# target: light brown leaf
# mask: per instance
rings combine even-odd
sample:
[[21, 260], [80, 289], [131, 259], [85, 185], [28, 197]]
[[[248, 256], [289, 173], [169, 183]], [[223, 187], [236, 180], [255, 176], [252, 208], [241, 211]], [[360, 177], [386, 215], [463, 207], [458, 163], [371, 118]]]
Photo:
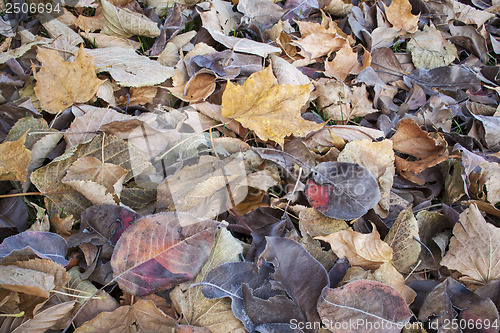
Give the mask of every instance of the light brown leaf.
[[95, 73], [94, 63], [94, 59], [84, 51], [83, 45], [82, 45], [75, 60], [71, 63], [64, 61], [60, 56], [58, 51], [40, 48], [38, 49], [37, 58], [42, 64], [41, 68], [37, 73], [33, 67], [34, 76], [37, 81], [34, 89], [37, 97], [40, 101], [42, 107], [49, 112], [55, 114], [69, 107], [75, 103], [82, 103], [86, 102], [94, 96], [100, 86], [104, 81], [98, 79]]
[[350, 45], [346, 42], [339, 51], [335, 52], [335, 57], [332, 61], [325, 60], [325, 71], [324, 73], [326, 76], [335, 78], [340, 81], [344, 81], [349, 74], [355, 75], [359, 74], [363, 70], [369, 66], [371, 62], [371, 55], [367, 50], [363, 48], [364, 51], [362, 63], [360, 64], [358, 60], [358, 54], [352, 49]]
[[327, 236], [314, 238], [328, 242], [331, 246], [333, 252], [340, 258], [347, 257], [351, 265], [355, 266], [359, 265], [367, 269], [377, 269], [385, 262], [389, 262], [393, 257], [393, 250], [389, 245], [381, 240], [378, 232], [373, 225], [373, 231], [369, 234], [364, 234], [350, 230], [345, 230], [333, 233]]
[[335, 22], [330, 19], [323, 20], [322, 24], [311, 22], [297, 21], [301, 35], [300, 39], [292, 41], [291, 44], [301, 48], [299, 54], [303, 56], [304, 58], [313, 59], [328, 55], [341, 49], [346, 44], [347, 40], [339, 33], [340, 31]]
[[378, 112], [378, 110], [373, 108], [372, 103], [368, 98], [368, 96], [365, 85], [349, 87], [345, 83], [335, 80], [322, 78], [314, 82], [315, 90], [313, 93], [313, 98], [317, 98], [317, 104], [319, 108], [323, 110], [328, 117], [336, 121], [341, 121], [345, 123], [349, 120], [356, 117], [362, 117], [371, 113]]
[[37, 313], [33, 318], [26, 321], [14, 330], [13, 329], [12, 333], [36, 333], [45, 332], [53, 328], [60, 328], [55, 326], [59, 321], [69, 315], [73, 309], [76, 301], [69, 301], [67, 302], [61, 303], [50, 307], [42, 311]]
[[151, 20], [146, 16], [116, 7], [111, 3], [105, 0], [101, 0], [101, 4], [103, 9], [104, 19], [104, 24], [103, 33], [113, 36], [128, 38], [136, 35], [154, 38], [160, 35], [160, 31], [157, 25], [157, 23]]
[[69, 185], [82, 194], [95, 204], [102, 204], [106, 203], [111, 204], [119, 203], [119, 198], [125, 176], [129, 172], [120, 166], [109, 163], [104, 163], [92, 156], [84, 156], [77, 159], [67, 170], [66, 174], [61, 180], [62, 183]]
[[450, 42], [443, 38], [441, 32], [434, 27], [430, 27], [425, 25], [423, 31], [419, 31], [412, 35], [410, 40], [407, 44], [407, 48], [411, 53], [413, 64], [418, 68], [432, 69], [432, 68], [449, 65], [454, 60], [458, 57], [457, 50], [455, 46]]
[[168, 88], [171, 93], [176, 97], [184, 101], [189, 102], [196, 102], [204, 100], [210, 96], [214, 91], [216, 87], [215, 79], [216, 79], [214, 75], [207, 73], [201, 73], [196, 75], [191, 78], [187, 82], [182, 85], [170, 88]]
[[118, 165], [128, 171], [124, 181], [127, 181], [143, 172], [150, 174], [156, 172], [151, 164], [145, 160], [144, 156], [122, 139], [109, 135], [103, 136], [97, 136], [91, 141], [74, 147], [58, 158], [47, 165], [34, 171], [31, 177], [32, 183], [46, 196], [45, 200], [47, 209], [50, 216], [63, 211], [67, 214], [75, 216], [75, 221], [78, 222], [81, 212], [93, 204], [90, 201], [69, 186], [62, 183], [61, 180], [66, 174], [67, 170], [75, 160], [83, 156], [92, 156], [99, 159], [104, 158], [102, 162]]
[[10, 142], [8, 141], [0, 144], [0, 181], [10, 180], [15, 181], [25, 181], [28, 171], [27, 169], [30, 161], [31, 155], [29, 150], [24, 145], [26, 138], [26, 134], [25, 134], [15, 141]]
[[2, 288], [26, 294], [45, 298], [49, 297], [50, 290], [55, 289], [54, 278], [53, 274], [44, 273], [36, 270], [18, 267], [14, 265], [9, 265], [7, 266], [0, 266], [0, 284]]
[[71, 235], [71, 231], [74, 221], [73, 216], [71, 215], [65, 216], [64, 218], [60, 218], [59, 214], [55, 214], [51, 219], [50, 217], [50, 224], [54, 231], [59, 234], [68, 236]]
[[308, 207], [308, 208], [301, 210], [299, 214], [299, 227], [302, 235], [308, 234], [312, 237], [321, 236], [325, 236], [338, 231], [349, 229], [349, 227], [345, 221], [333, 219], [322, 214], [318, 211], [312, 207]]
[[11, 264], [20, 268], [29, 269], [48, 274], [54, 277], [54, 282], [55, 288], [60, 288], [64, 285], [70, 280], [70, 276], [66, 271], [64, 267], [60, 265], [49, 259], [45, 259], [35, 258], [35, 259], [13, 262]]
[[500, 201], [500, 164], [493, 162], [482, 162], [475, 168], [469, 176], [471, 184], [469, 188], [469, 193], [472, 198], [477, 198], [495, 205]]
[[323, 125], [304, 120], [300, 115], [301, 108], [308, 100], [310, 92], [310, 85], [283, 85], [277, 84], [270, 66], [263, 70], [252, 74], [242, 86], [228, 82], [222, 98], [222, 116], [234, 118], [245, 127], [255, 131], [256, 135], [263, 140], [272, 140], [283, 146], [285, 136], [292, 135], [303, 136], [312, 131], [320, 129]]
[[479, 284], [485, 284], [489, 282], [500, 278], [500, 246], [500, 229], [486, 222], [476, 205], [470, 205], [468, 209], [461, 213], [459, 219], [460, 223], [456, 223], [453, 229], [453, 236], [451, 239], [448, 252], [441, 261], [441, 265], [448, 267], [449, 269], [456, 270], [463, 275], [461, 279], [463, 281]]
[[412, 33], [418, 30], [418, 26], [417, 25], [419, 20], [420, 14], [416, 16], [411, 13], [412, 7], [409, 0], [392, 0], [392, 1], [389, 7], [385, 6], [385, 10], [387, 19], [393, 26], [394, 29], [399, 30], [401, 34]]
[[356, 163], [368, 169], [372, 175], [377, 181], [379, 185], [381, 196], [379, 203], [374, 208], [375, 212], [384, 218], [388, 216], [390, 205], [390, 193], [393, 183], [393, 179], [395, 174], [394, 159], [394, 152], [392, 148], [392, 143], [389, 139], [378, 142], [373, 142], [366, 140], [358, 140], [347, 143], [336, 161], [345, 162]]
[[421, 244], [416, 240], [419, 240], [419, 236], [418, 223], [413, 214], [411, 207], [401, 212], [389, 231], [384, 240], [386, 242], [393, 248], [393, 263], [400, 273], [408, 273], [419, 257], [421, 249]]

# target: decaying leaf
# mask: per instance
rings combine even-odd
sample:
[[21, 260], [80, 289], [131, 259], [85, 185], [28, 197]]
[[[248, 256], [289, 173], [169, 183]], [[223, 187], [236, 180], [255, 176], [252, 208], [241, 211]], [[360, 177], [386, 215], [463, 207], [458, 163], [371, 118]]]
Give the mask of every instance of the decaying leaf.
[[28, 173], [27, 169], [29, 164], [31, 155], [29, 150], [24, 145], [26, 138], [26, 134], [25, 134], [15, 141], [0, 143], [0, 180], [24, 181]]
[[369, 66], [371, 61], [371, 57], [369, 52], [363, 48], [364, 52], [363, 55], [363, 59], [361, 64], [359, 63], [357, 54], [351, 47], [348, 43], [345, 43], [340, 50], [335, 53], [335, 58], [331, 61], [326, 60], [325, 65], [325, 75], [329, 77], [333, 77], [340, 81], [345, 80], [349, 74], [356, 75]]
[[421, 249], [421, 246], [419, 242], [419, 236], [418, 223], [414, 216], [411, 208], [401, 211], [401, 212], [389, 231], [384, 240], [386, 242], [393, 248], [393, 258], [392, 262], [399, 272], [404, 273], [408, 273], [419, 257]]
[[222, 98], [222, 116], [234, 118], [245, 127], [253, 130], [261, 140], [272, 140], [283, 146], [285, 136], [292, 135], [303, 136], [312, 131], [320, 129], [323, 125], [304, 120], [300, 115], [301, 107], [308, 101], [310, 90], [310, 85], [282, 85], [277, 83], [270, 66], [265, 69], [250, 76], [242, 86], [228, 82]]
[[333, 252], [340, 258], [347, 257], [352, 266], [357, 265], [367, 269], [377, 269], [385, 262], [391, 261], [393, 257], [393, 249], [386, 243], [381, 240], [378, 232], [374, 226], [373, 231], [369, 234], [364, 234], [350, 230], [339, 231], [323, 237], [315, 237], [318, 239], [328, 242], [331, 246]]
[[[349, 283], [340, 288], [333, 289], [327, 288], [324, 289], [318, 303], [318, 310], [323, 320], [331, 323], [331, 332], [335, 329], [335, 324], [340, 323], [347, 323], [342, 326], [342, 332], [374, 332], [373, 327], [382, 327], [384, 332], [398, 333], [405, 324], [409, 321], [411, 315], [405, 301], [395, 289], [379, 282], [367, 280], [360, 280]], [[359, 326], [347, 324], [356, 322], [362, 323]]]
[[81, 103], [86, 102], [95, 95], [99, 87], [104, 81], [97, 78], [95, 71], [93, 57], [86, 52], [81, 45], [78, 55], [72, 63], [65, 62], [60, 56], [58, 51], [40, 48], [38, 49], [37, 58], [42, 64], [41, 68], [37, 73], [33, 67], [34, 76], [37, 81], [34, 89], [42, 107], [47, 111], [55, 114], [69, 107], [74, 103]]
[[188, 214], [182, 213], [159, 213], [139, 219], [122, 234], [115, 247], [111, 261], [114, 276], [121, 288], [135, 295], [142, 296], [161, 290], [168, 289], [176, 285], [190, 280], [197, 274], [208, 258], [212, 248], [217, 228], [219, 224], [215, 221], [198, 219]]
[[485, 284], [500, 277], [500, 267], [498, 263], [500, 260], [500, 248], [498, 245], [500, 241], [500, 229], [486, 222], [476, 205], [470, 205], [460, 216], [460, 223], [456, 223], [453, 229], [453, 236], [450, 242], [449, 250], [441, 261], [441, 264], [451, 269], [459, 271], [462, 275], [461, 280], [478, 284]]
[[450, 42], [444, 39], [439, 31], [434, 27], [425, 26], [423, 31], [419, 31], [412, 35], [410, 40], [407, 45], [408, 49], [411, 53], [413, 62], [416, 68], [420, 68], [431, 69], [437, 67], [449, 65], [452, 61], [458, 57], [457, 50], [455, 46]]

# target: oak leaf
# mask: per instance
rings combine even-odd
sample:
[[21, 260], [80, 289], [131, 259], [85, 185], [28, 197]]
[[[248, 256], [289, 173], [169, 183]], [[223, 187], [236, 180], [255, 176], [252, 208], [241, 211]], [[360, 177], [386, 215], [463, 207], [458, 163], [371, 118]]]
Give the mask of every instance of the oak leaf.
[[399, 30], [401, 34], [410, 33], [417, 31], [418, 27], [417, 25], [421, 14], [415, 16], [411, 13], [412, 7], [409, 0], [392, 0], [390, 6], [386, 6], [385, 9], [387, 20], [392, 24], [394, 29]]
[[104, 81], [97, 78], [95, 72], [94, 61], [93, 57], [87, 54], [81, 45], [77, 58], [71, 63], [66, 62], [60, 56], [58, 51], [38, 48], [37, 58], [42, 64], [41, 68], [37, 73], [33, 67], [34, 76], [37, 81], [34, 89], [42, 107], [49, 112], [55, 114], [69, 107], [74, 103], [84, 103], [91, 99], [96, 93], [99, 87]]
[[300, 114], [301, 107], [308, 101], [310, 93], [310, 84], [300, 85], [277, 84], [270, 66], [265, 69], [251, 75], [242, 86], [228, 82], [222, 98], [222, 116], [234, 118], [245, 127], [255, 131], [256, 135], [263, 140], [272, 140], [283, 146], [285, 136], [292, 135], [303, 136], [314, 130], [318, 130], [324, 125], [304, 120]]
[[463, 274], [461, 280], [478, 284], [485, 284], [489, 282], [500, 278], [500, 248], [498, 245], [500, 242], [500, 229], [486, 222], [476, 205], [470, 205], [468, 209], [461, 213], [459, 219], [460, 223], [456, 223], [453, 229], [453, 236], [451, 239], [448, 252], [441, 261], [441, 264], [453, 270], [456, 270]]

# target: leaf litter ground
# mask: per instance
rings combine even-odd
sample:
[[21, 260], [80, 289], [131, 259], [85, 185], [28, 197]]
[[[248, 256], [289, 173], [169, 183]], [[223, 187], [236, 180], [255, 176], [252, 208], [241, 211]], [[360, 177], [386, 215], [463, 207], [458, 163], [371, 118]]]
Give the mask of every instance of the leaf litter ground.
[[394, 0], [355, 2], [340, 0], [232, 0], [119, 1], [25, 2], [29, 15], [14, 13], [10, 2], [1, 5], [0, 54], [2, 76], [0, 114], [0, 326], [2, 332], [74, 331], [79, 332], [423, 332], [499, 332], [500, 278], [500, 134], [499, 27], [497, 2]]

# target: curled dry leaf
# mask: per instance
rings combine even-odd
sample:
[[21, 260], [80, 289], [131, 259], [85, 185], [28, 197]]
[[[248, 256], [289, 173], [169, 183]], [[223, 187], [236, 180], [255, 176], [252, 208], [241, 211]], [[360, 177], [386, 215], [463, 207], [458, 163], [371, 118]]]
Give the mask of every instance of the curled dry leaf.
[[486, 222], [476, 205], [470, 205], [468, 209], [461, 213], [459, 219], [460, 223], [456, 223], [453, 229], [453, 236], [450, 241], [449, 250], [441, 261], [441, 264], [453, 270], [456, 270], [462, 274], [461, 280], [472, 283], [481, 284], [485, 284], [489, 282], [500, 278], [500, 248], [498, 245], [500, 242], [500, 229]]
[[385, 6], [385, 9], [387, 20], [392, 24], [394, 29], [399, 30], [401, 34], [412, 33], [417, 31], [420, 14], [415, 16], [411, 12], [412, 6], [408, 0], [392, 0], [392, 1], [389, 7]]
[[310, 85], [293, 85], [277, 84], [276, 80], [272, 73], [271, 65], [265, 69], [251, 75], [242, 86], [228, 82], [222, 98], [222, 116], [234, 118], [245, 127], [255, 131], [256, 135], [263, 140], [272, 140], [283, 146], [285, 136], [292, 135], [303, 136], [312, 131], [320, 129], [323, 125], [304, 120], [300, 114], [301, 107], [308, 101], [310, 92]]
[[68, 63], [61, 58], [58, 51], [40, 48], [38, 49], [37, 58], [42, 64], [41, 68], [37, 73], [33, 67], [34, 76], [37, 81], [34, 89], [37, 97], [43, 109], [51, 113], [55, 114], [69, 107], [74, 103], [81, 103], [86, 102], [92, 98], [96, 93], [99, 87], [104, 81], [98, 79], [95, 73], [94, 62], [93, 57], [86, 52], [81, 45], [78, 55], [72, 63]]
[[25, 181], [28, 171], [28, 166], [30, 161], [31, 155], [30, 151], [25, 147], [26, 133], [16, 140], [11, 142], [7, 141], [0, 144], [0, 181], [4, 181], [8, 180], [15, 181]]
[[190, 78], [187, 82], [182, 85], [170, 88], [169, 87], [169, 91], [176, 97], [184, 101], [189, 102], [196, 102], [204, 100], [207, 98], [215, 91], [216, 85], [215, 81], [216, 77], [209, 73], [200, 73]]
[[122, 289], [137, 296], [144, 296], [154, 292], [171, 288], [176, 285], [190, 280], [197, 274], [209, 256], [212, 248], [219, 223], [211, 220], [198, 219], [189, 214], [183, 213], [160, 213], [153, 215], [147, 216], [138, 220], [122, 234], [115, 247], [111, 261], [114, 277]]
[[[356, 333], [363, 332], [363, 333], [374, 332], [374, 327], [378, 327], [382, 328], [380, 331], [391, 333], [399, 333], [403, 327], [409, 321], [411, 314], [405, 301], [399, 293], [393, 288], [379, 282], [367, 280], [358, 280], [336, 289], [325, 288], [323, 291], [318, 303], [318, 310], [324, 323], [325, 321], [330, 324], [330, 329], [333, 333], [337, 324], [342, 323], [342, 332]], [[351, 325], [358, 322], [362, 323], [359, 325]]]
[[156, 37], [160, 35], [160, 31], [155, 22], [143, 15], [122, 9], [115, 6], [111, 3], [105, 0], [101, 0], [101, 4], [103, 9], [104, 19], [104, 23], [103, 32], [108, 35], [126, 38], [134, 36]]
[[393, 249], [386, 243], [381, 240], [378, 232], [373, 225], [373, 231], [369, 234], [364, 234], [350, 230], [345, 230], [333, 233], [327, 236], [315, 238], [328, 242], [331, 246], [332, 250], [339, 258], [347, 257], [352, 266], [358, 265], [368, 269], [377, 269], [385, 262], [391, 261], [393, 257]]
[[[356, 163], [368, 169], [373, 177], [377, 180], [380, 191], [380, 200], [374, 208], [375, 212], [382, 217], [387, 217], [390, 207], [390, 201], [389, 199], [395, 173], [394, 160], [394, 153], [392, 147], [392, 143], [389, 139], [378, 142], [372, 142], [368, 140], [357, 140], [348, 142], [338, 157], [337, 161], [341, 162]], [[334, 134], [338, 132], [332, 131]]]

